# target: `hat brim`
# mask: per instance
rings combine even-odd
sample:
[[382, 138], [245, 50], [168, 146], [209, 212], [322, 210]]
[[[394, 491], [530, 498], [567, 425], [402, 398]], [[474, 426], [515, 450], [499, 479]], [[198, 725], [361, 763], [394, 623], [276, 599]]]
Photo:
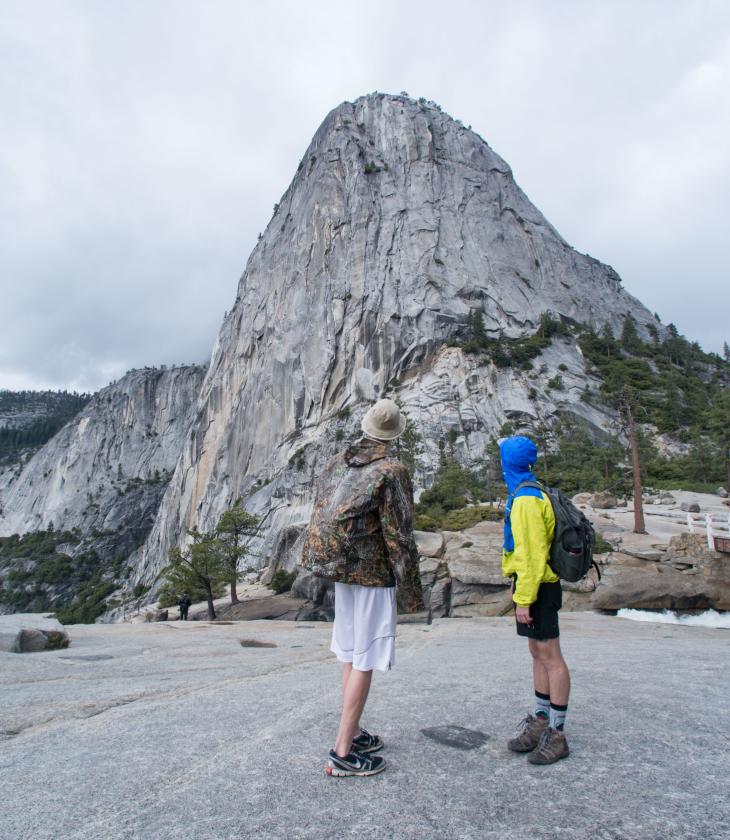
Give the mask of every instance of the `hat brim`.
[[376, 439], [386, 441], [393, 440], [400, 436], [406, 428], [407, 422], [406, 418], [401, 414], [398, 429], [394, 431], [382, 429], [374, 424], [367, 413], [362, 421], [361, 426], [362, 430], [369, 436]]

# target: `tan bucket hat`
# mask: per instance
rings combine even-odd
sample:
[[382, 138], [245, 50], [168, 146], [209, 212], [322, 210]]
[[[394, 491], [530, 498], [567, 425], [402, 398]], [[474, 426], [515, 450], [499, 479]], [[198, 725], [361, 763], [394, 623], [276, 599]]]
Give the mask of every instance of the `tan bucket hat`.
[[364, 417], [361, 426], [363, 431], [369, 436], [381, 440], [392, 440], [398, 437], [405, 429], [407, 422], [396, 403], [389, 399], [382, 399], [370, 408]]

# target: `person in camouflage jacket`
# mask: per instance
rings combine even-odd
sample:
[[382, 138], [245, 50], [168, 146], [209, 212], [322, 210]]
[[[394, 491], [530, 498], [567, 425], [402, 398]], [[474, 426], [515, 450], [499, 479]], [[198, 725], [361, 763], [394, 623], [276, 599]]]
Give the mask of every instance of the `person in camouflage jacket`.
[[393, 452], [392, 443], [405, 429], [406, 420], [394, 402], [382, 399], [368, 411], [361, 424], [366, 436], [326, 465], [317, 483], [312, 514], [303, 549], [302, 566], [316, 575], [335, 582], [335, 616], [331, 649], [343, 663], [343, 703], [339, 729], [326, 771], [333, 776], [370, 776], [385, 770], [385, 760], [375, 753], [383, 749], [383, 740], [360, 727], [360, 719], [369, 693], [373, 669], [390, 670], [395, 659], [396, 601], [404, 611], [416, 611], [424, 606], [419, 573], [419, 558], [412, 530], [413, 491], [409, 473]]
[[391, 442], [364, 437], [327, 465], [316, 485], [315, 502], [304, 546], [302, 564], [315, 575], [334, 581], [353, 585], [387, 587], [397, 586], [398, 605], [404, 612], [411, 612], [424, 608], [419, 573], [419, 559], [412, 528], [413, 490], [408, 470], [394, 455]]

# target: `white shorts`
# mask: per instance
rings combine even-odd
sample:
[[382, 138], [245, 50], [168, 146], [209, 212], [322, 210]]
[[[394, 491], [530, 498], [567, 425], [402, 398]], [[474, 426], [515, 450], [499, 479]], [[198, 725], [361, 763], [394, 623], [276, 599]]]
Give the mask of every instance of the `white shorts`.
[[396, 587], [371, 587], [335, 583], [335, 618], [332, 637], [331, 649], [340, 661], [351, 662], [355, 670], [366, 671], [374, 670], [389, 671], [395, 662], [396, 602]]

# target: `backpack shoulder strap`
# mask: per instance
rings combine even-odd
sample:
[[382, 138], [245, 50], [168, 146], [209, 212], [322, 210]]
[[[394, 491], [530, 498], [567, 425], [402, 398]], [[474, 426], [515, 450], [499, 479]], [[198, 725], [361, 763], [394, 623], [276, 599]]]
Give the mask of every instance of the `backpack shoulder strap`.
[[532, 488], [537, 489], [544, 493], [549, 500], [549, 496], [545, 487], [535, 481], [526, 480], [519, 483], [512, 494], [508, 498], [507, 504], [505, 510], [505, 516], [508, 518], [511, 512], [512, 504], [517, 497], [521, 489], [526, 488]]
[[533, 488], [539, 490], [547, 495], [548, 493], [547, 489], [543, 485], [536, 481], [529, 480], [525, 480], [518, 485], [514, 491], [513, 498], [517, 496], [520, 490], [524, 488]]

